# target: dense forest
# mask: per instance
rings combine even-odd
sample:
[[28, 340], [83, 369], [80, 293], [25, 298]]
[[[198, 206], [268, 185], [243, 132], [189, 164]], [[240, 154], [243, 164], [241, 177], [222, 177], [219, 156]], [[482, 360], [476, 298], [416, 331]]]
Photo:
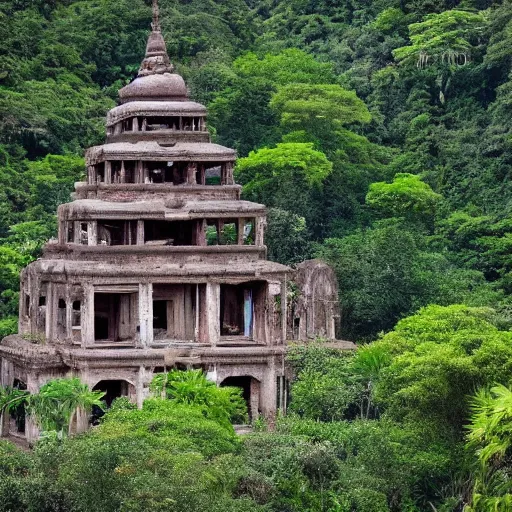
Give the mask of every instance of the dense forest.
[[[243, 197], [269, 206], [267, 241], [270, 259], [291, 265], [310, 257], [322, 257], [336, 269], [340, 287], [341, 337], [365, 345], [354, 354], [342, 356], [320, 345], [292, 351], [289, 362], [296, 370], [289, 416], [278, 421], [274, 432], [262, 431], [240, 440], [224, 417], [210, 416], [199, 405], [149, 402], [141, 412], [121, 403], [92, 435], [61, 441], [49, 437], [30, 455], [0, 443], [0, 511], [140, 511], [145, 510], [294, 511], [512, 511], [512, 391], [512, 305], [512, 2], [508, 0], [160, 0], [161, 23], [171, 59], [189, 85], [191, 97], [209, 108], [209, 128], [214, 141], [237, 149], [236, 180], [243, 185]], [[20, 269], [40, 255], [43, 243], [56, 234], [55, 211], [84, 176], [83, 149], [104, 140], [104, 114], [115, 105], [118, 89], [134, 78], [144, 52], [152, 9], [144, 0], [0, 0], [0, 337], [16, 331]]]

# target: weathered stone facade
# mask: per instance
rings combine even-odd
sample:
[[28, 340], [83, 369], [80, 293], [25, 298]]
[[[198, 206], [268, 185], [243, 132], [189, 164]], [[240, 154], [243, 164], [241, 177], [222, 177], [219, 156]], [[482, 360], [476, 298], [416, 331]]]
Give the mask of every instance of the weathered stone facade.
[[[58, 207], [59, 237], [45, 246], [43, 258], [29, 265], [21, 274], [19, 334], [5, 338], [0, 346], [0, 384], [10, 386], [21, 384], [34, 393], [51, 378], [77, 375], [92, 388], [106, 391], [109, 399], [125, 394], [141, 406], [154, 374], [177, 365], [203, 368], [214, 381], [243, 387], [253, 420], [259, 413], [270, 418], [286, 403], [284, 368], [287, 335], [299, 339], [310, 339], [316, 332], [334, 339], [335, 280], [323, 264], [304, 265], [304, 296], [295, 315], [304, 319], [296, 333], [288, 330], [287, 283], [292, 269], [267, 260], [264, 242], [265, 206], [240, 200], [240, 188], [233, 180], [234, 151], [209, 142], [205, 106], [189, 101], [183, 77], [173, 73], [159, 25], [156, 7], [151, 33], [138, 77], [119, 92], [120, 105], [107, 114], [107, 142], [86, 152], [87, 182], [76, 184], [73, 202]], [[28, 417], [24, 431], [30, 441], [38, 435], [37, 430]], [[316, 302], [328, 305], [317, 322], [311, 309]], [[4, 435], [9, 431], [8, 417], [1, 423]], [[327, 290], [328, 298], [322, 303], [322, 290]]]

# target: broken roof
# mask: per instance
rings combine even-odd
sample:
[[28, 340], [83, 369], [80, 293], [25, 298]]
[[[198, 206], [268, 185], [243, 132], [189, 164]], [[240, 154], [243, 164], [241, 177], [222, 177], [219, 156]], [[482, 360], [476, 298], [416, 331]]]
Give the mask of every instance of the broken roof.
[[59, 206], [59, 218], [69, 220], [80, 220], [101, 218], [108, 219], [124, 218], [167, 219], [172, 220], [214, 217], [215, 218], [224, 217], [260, 216], [265, 215], [266, 209], [264, 205], [247, 201], [237, 200], [202, 200], [188, 201], [176, 199], [172, 200], [159, 200], [128, 202], [112, 202], [93, 199], [81, 199]]
[[133, 143], [128, 142], [112, 143], [91, 147], [86, 152], [86, 157], [87, 165], [94, 165], [101, 162], [111, 160], [131, 160], [164, 161], [234, 161], [235, 157], [235, 151], [217, 144], [204, 142], [198, 143], [177, 142], [170, 144], [165, 144], [154, 141], [142, 141]]
[[111, 126], [123, 120], [137, 116], [205, 116], [207, 112], [205, 107], [201, 104], [189, 101], [177, 102], [179, 101], [133, 101], [116, 107], [110, 110], [107, 115], [107, 127]]

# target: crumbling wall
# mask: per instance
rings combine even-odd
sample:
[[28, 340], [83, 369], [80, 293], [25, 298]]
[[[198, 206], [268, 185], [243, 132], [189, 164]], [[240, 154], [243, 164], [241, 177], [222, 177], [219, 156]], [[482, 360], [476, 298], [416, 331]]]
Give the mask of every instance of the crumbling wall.
[[314, 259], [305, 261], [298, 265], [296, 274], [291, 284], [291, 298], [288, 313], [288, 338], [303, 341], [311, 340], [316, 338], [335, 339], [339, 323], [339, 303], [337, 278], [332, 268], [320, 259]]

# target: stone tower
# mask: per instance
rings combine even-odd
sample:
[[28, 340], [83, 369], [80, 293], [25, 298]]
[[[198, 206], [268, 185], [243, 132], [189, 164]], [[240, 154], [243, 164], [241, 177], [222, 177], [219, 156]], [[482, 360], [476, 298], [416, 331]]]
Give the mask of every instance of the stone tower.
[[[58, 207], [59, 239], [45, 245], [43, 257], [29, 265], [21, 274], [19, 334], [5, 338], [0, 346], [1, 385], [22, 386], [34, 393], [51, 378], [77, 375], [92, 388], [106, 391], [107, 402], [123, 394], [141, 405], [154, 374], [176, 365], [203, 368], [216, 383], [242, 386], [252, 419], [260, 413], [271, 418], [284, 398], [283, 356], [286, 338], [286, 281], [290, 268], [267, 260], [264, 242], [265, 206], [240, 200], [241, 187], [233, 181], [234, 150], [210, 142], [204, 105], [189, 101], [184, 79], [173, 71], [159, 25], [158, 9], [154, 2], [152, 30], [137, 78], [119, 91], [120, 105], [108, 112], [106, 143], [86, 151], [87, 181], [76, 184], [72, 202]], [[28, 418], [25, 433], [30, 440], [38, 434]]]

